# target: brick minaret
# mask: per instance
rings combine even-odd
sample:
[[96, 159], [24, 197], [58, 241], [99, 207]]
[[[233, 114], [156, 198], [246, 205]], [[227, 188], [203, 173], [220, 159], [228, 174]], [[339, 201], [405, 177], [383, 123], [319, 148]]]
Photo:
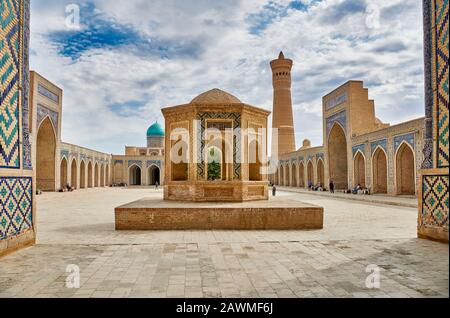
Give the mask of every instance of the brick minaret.
[[[278, 155], [282, 155], [296, 150], [295, 136], [293, 115], [291, 93], [291, 70], [293, 65], [293, 61], [289, 59], [285, 59], [283, 52], [280, 52], [278, 59], [272, 61], [271, 65], [273, 76], [274, 99], [273, 110], [273, 120], [272, 129], [278, 129]], [[276, 150], [273, 145], [272, 150], [272, 156]], [[276, 138], [275, 130], [274, 132], [274, 138]]]

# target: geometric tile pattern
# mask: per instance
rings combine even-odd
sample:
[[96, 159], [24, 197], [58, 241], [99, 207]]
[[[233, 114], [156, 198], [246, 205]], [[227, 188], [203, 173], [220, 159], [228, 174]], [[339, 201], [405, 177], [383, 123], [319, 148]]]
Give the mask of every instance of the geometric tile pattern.
[[448, 232], [449, 226], [449, 176], [437, 175], [439, 176], [423, 176], [423, 193], [422, 216], [421, 221], [423, 226], [430, 227], [438, 227], [446, 229]]
[[37, 106], [37, 126], [39, 127], [42, 121], [47, 117], [49, 118], [53, 125], [54, 131], [55, 129], [55, 135], [58, 131], [58, 122], [59, 116], [57, 112], [39, 104]]
[[70, 155], [70, 151], [66, 150], [61, 150], [60, 155], [61, 159], [65, 157], [68, 161]]
[[143, 165], [143, 162], [139, 160], [128, 160], [128, 166], [129, 168], [134, 165], [142, 169]]
[[342, 104], [348, 100], [348, 93], [346, 92], [334, 98], [329, 100], [326, 104], [326, 110], [330, 110], [333, 108], [338, 106]]
[[19, 97], [20, 67], [20, 51], [21, 47], [20, 28], [20, 11], [19, 0], [2, 0], [0, 3], [0, 103], [0, 168], [12, 168], [16, 169], [20, 168], [20, 151], [19, 146], [20, 142], [19, 123]]
[[415, 149], [415, 135], [413, 134], [405, 134], [407, 135], [403, 135], [394, 137], [394, 151], [396, 152], [402, 143], [405, 142], [409, 144], [412, 148], [413, 149]]
[[232, 120], [233, 122], [234, 135], [233, 140], [233, 162], [234, 180], [241, 180], [241, 135], [240, 131], [241, 125], [241, 113], [220, 113], [202, 112], [198, 114], [198, 119], [201, 124], [201, 128], [200, 132], [197, 137], [197, 143], [198, 147], [197, 152], [197, 176], [199, 180], [205, 179], [206, 175], [205, 173], [206, 171], [205, 154], [206, 142], [204, 137], [206, 129], [206, 119], [223, 119]]
[[435, 72], [435, 100], [437, 103], [437, 142], [438, 168], [449, 167], [449, 0], [436, 0], [434, 10], [436, 26], [435, 29], [435, 55], [436, 59], [435, 64], [436, 69]]
[[29, 78], [29, 60], [30, 26], [30, 0], [23, 0], [23, 21], [24, 19], [22, 30], [22, 72], [21, 76], [22, 92], [21, 105], [22, 103], [22, 168], [28, 170], [32, 170], [32, 149], [30, 133], [30, 125], [29, 102], [30, 79]]
[[327, 135], [328, 137], [335, 123], [339, 123], [344, 130], [345, 133], [347, 133], [347, 113], [346, 111], [342, 111], [332, 116], [327, 119]]
[[361, 144], [361, 145], [354, 146], [352, 149], [353, 156], [355, 156], [358, 151], [361, 152], [364, 156], [365, 150], [365, 144]]
[[386, 153], [388, 153], [387, 144], [387, 139], [382, 140], [376, 141], [371, 143], [371, 149], [372, 157], [378, 147], [380, 147], [385, 150]]
[[0, 177], [0, 241], [12, 237], [16, 236], [31, 228], [33, 223], [32, 220], [32, 178], [28, 177]]
[[162, 164], [161, 160], [148, 160], [147, 163], [147, 168], [148, 168], [154, 165], [155, 166], [156, 166], [161, 169], [162, 168]]

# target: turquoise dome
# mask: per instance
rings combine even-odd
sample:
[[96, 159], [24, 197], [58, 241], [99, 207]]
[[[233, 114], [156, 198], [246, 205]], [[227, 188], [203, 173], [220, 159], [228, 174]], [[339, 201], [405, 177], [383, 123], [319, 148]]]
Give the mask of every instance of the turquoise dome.
[[161, 125], [157, 122], [156, 122], [148, 128], [147, 133], [147, 137], [164, 137], [165, 135], [164, 130]]

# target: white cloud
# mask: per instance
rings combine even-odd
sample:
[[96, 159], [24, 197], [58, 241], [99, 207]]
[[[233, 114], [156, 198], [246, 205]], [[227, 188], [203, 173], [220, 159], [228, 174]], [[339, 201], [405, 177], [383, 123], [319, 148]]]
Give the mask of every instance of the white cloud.
[[[268, 1], [227, 0], [223, 1], [191, 0], [151, 1], [139, 0], [117, 1], [95, 0], [95, 6], [104, 17], [113, 19], [115, 23], [129, 25], [145, 37], [162, 40], [168, 43], [198, 43], [199, 49], [195, 56], [173, 56], [169, 59], [163, 59], [154, 54], [139, 54], [127, 47], [90, 49], [78, 60], [74, 61], [58, 54], [57, 46], [46, 37], [53, 31], [64, 31], [64, 8], [70, 1], [42, 0], [32, 2], [32, 20], [31, 67], [64, 89], [63, 140], [109, 152], [122, 153], [124, 144], [143, 145], [146, 129], [153, 120], [162, 120], [159, 110], [164, 107], [188, 102], [198, 94], [215, 86], [229, 91], [248, 103], [271, 109], [272, 103], [272, 89], [269, 62], [282, 49], [286, 56], [294, 59], [293, 97], [298, 147], [304, 138], [312, 139], [314, 145], [321, 145], [322, 139], [321, 97], [349, 79], [364, 80], [371, 96], [376, 102], [377, 114], [383, 121], [395, 123], [423, 115], [423, 81], [421, 5], [414, 0], [402, 1], [376, 1], [381, 13], [379, 29], [371, 29], [366, 26], [364, 12], [350, 12], [352, 6], [345, 6], [347, 0], [328, 0], [316, 3], [307, 11], [288, 10], [286, 15], [273, 21], [258, 35], [251, 34], [247, 15], [261, 11]], [[140, 101], [142, 107], [124, 117], [110, 109], [112, 105], [125, 104], [131, 101]], [[289, 0], [276, 1], [287, 6]], [[342, 7], [350, 10], [342, 16]]]

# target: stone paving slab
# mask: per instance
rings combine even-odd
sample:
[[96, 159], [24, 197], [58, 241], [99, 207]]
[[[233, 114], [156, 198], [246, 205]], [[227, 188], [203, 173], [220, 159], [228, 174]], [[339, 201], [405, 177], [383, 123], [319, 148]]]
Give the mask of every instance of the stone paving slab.
[[387, 205], [398, 206], [414, 208], [418, 208], [418, 201], [417, 197], [411, 196], [391, 196], [379, 194], [369, 195], [358, 195], [342, 193], [337, 192], [333, 194], [329, 192], [311, 191], [302, 188], [288, 187], [276, 187], [281, 191], [297, 193], [320, 196], [325, 197], [331, 197], [335, 199], [338, 199], [371, 203]]
[[[324, 206], [325, 210], [324, 230], [314, 231], [206, 231], [114, 232], [114, 207], [131, 201], [150, 196], [159, 197], [163, 193], [150, 189], [93, 189], [72, 193], [51, 193], [38, 196], [37, 205], [38, 245], [7, 256], [0, 259], [0, 297], [188, 297], [404, 297], [448, 297], [449, 245], [416, 239], [417, 209], [341, 200], [299, 193], [279, 192], [279, 197]], [[367, 289], [365, 283], [369, 273], [365, 272], [369, 265], [377, 265], [381, 274], [381, 289]], [[66, 289], [67, 265], [79, 266], [81, 289]]]
[[114, 216], [114, 208], [121, 205], [147, 197], [162, 198], [162, 191], [156, 191], [152, 189], [134, 189], [106, 188], [83, 190], [71, 193], [47, 193], [37, 197], [38, 212], [36, 216], [38, 229], [37, 238], [38, 244], [147, 244], [173, 242], [178, 243], [202, 242], [206, 243], [219, 242], [252, 242], [262, 239], [266, 241], [344, 240], [403, 238], [414, 238], [417, 234], [417, 222], [418, 214], [417, 209], [398, 207], [353, 201], [346, 201], [300, 193], [279, 192], [276, 198], [290, 200], [294, 200], [324, 207], [324, 230], [296, 231], [172, 231], [153, 232], [115, 231]]
[[[145, 245], [39, 245], [1, 259], [0, 276], [0, 297], [80, 297], [84, 298], [161, 297], [325, 297], [448, 297], [448, 245], [416, 239], [398, 240], [330, 241], [291, 242], [215, 243], [194, 244], [176, 243], [160, 243]], [[373, 264], [379, 266], [381, 277], [379, 290], [366, 288], [367, 266]], [[65, 282], [68, 275], [66, 269], [71, 263], [80, 267], [80, 289], [68, 289]]]

